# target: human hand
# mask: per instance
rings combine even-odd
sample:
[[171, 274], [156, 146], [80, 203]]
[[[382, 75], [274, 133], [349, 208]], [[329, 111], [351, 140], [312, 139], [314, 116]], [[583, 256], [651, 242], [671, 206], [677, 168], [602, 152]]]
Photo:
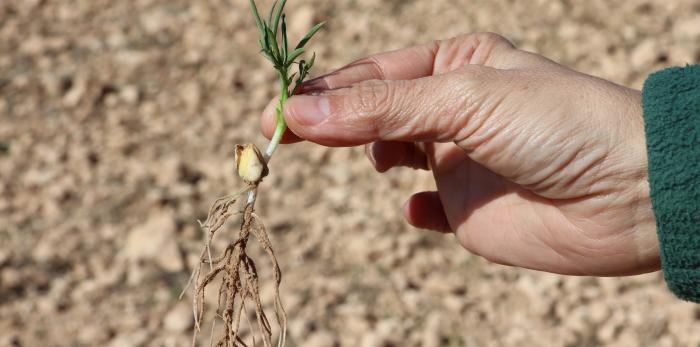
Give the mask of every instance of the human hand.
[[[284, 111], [290, 130], [283, 141], [288, 143], [304, 139], [328, 146], [350, 146], [366, 144], [369, 158], [380, 173], [398, 165], [433, 170], [437, 192], [423, 192], [413, 195], [404, 207], [405, 218], [415, 227], [454, 232], [464, 248], [493, 262], [563, 274], [608, 276], [637, 274], [660, 269], [659, 250], [647, 179], [647, 162], [640, 92], [568, 69], [538, 55], [515, 49], [508, 41], [495, 34], [479, 33], [369, 57], [304, 84], [301, 93], [288, 101]], [[274, 130], [274, 103], [263, 114], [262, 132], [270, 138]]]

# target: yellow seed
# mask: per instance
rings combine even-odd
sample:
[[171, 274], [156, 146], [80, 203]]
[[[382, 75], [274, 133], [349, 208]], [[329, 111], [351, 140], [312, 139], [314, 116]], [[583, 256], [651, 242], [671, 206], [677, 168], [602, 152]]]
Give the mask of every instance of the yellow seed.
[[262, 154], [256, 146], [252, 144], [247, 144], [245, 145], [237, 145], [235, 150], [236, 168], [239, 175], [247, 184], [258, 184], [268, 173], [268, 168]]

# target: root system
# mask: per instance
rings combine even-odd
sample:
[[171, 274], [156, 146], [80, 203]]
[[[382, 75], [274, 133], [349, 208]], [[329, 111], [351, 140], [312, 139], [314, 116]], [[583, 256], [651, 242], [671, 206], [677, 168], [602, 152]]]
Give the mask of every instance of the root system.
[[[205, 222], [200, 223], [206, 238], [198, 265], [194, 269], [190, 282], [194, 282], [193, 308], [195, 323], [192, 345], [196, 347], [198, 334], [201, 330], [206, 307], [205, 300], [205, 292], [217, 277], [221, 277], [222, 281], [219, 288], [218, 305], [215, 319], [222, 319], [224, 324], [223, 332], [216, 343], [214, 339], [214, 330], [213, 326], [211, 344], [218, 347], [241, 346], [249, 346], [240, 333], [241, 320], [242, 316], [248, 319], [246, 312], [248, 303], [254, 307], [257, 327], [256, 332], [250, 320], [252, 345], [256, 345], [256, 334], [265, 347], [271, 347], [273, 339], [273, 328], [265, 312], [260, 295], [260, 285], [256, 263], [245, 251], [252, 234], [264, 250], [272, 265], [274, 292], [274, 312], [279, 331], [276, 346], [285, 346], [287, 323], [287, 317], [280, 298], [279, 291], [282, 276], [280, 268], [262, 219], [255, 212], [255, 198], [257, 187], [257, 182], [237, 194], [218, 199], [212, 206]], [[251, 196], [245, 204], [242, 212], [243, 216], [237, 239], [229, 243], [220, 256], [212, 258], [211, 243], [216, 234], [223, 229], [229, 218], [240, 212], [234, 210], [239, 197], [246, 192]], [[208, 269], [208, 273], [203, 273], [203, 269]]]

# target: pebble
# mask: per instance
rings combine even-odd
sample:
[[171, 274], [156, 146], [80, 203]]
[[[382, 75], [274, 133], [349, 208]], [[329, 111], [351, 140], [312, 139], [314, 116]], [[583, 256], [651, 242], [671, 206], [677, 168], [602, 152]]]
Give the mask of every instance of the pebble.
[[137, 331], [139, 332], [130, 333], [125, 335], [121, 335], [112, 340], [108, 347], [136, 347], [145, 346], [147, 341], [149, 337], [147, 332], [143, 331]]
[[192, 307], [188, 304], [184, 302], [180, 302], [170, 311], [166, 315], [163, 320], [163, 325], [166, 330], [173, 332], [186, 332], [194, 325]]
[[183, 270], [184, 265], [175, 236], [176, 227], [174, 217], [169, 213], [165, 212], [161, 212], [151, 216], [146, 222], [132, 229], [127, 238], [123, 252], [124, 256], [129, 260], [133, 262], [137, 262], [141, 260], [146, 260], [153, 261], [166, 271], [171, 272], [178, 272]]
[[308, 347], [333, 347], [339, 344], [335, 336], [327, 331], [317, 331], [310, 336], [304, 345]]
[[197, 109], [200, 105], [202, 97], [202, 93], [201, 88], [198, 83], [193, 81], [185, 83], [181, 86], [180, 93], [181, 97], [185, 104], [188, 110], [193, 111]]
[[140, 93], [138, 87], [137, 87], [133, 85], [127, 85], [121, 89], [119, 95], [122, 100], [128, 104], [135, 104], [139, 101]]
[[691, 39], [700, 39], [700, 13], [692, 16], [688, 18], [682, 19], [674, 23], [674, 31], [673, 29], [674, 36], [679, 37]]
[[653, 63], [657, 56], [658, 48], [657, 41], [652, 39], [648, 39], [643, 41], [633, 49], [630, 55], [630, 62], [634, 68], [638, 69], [642, 69], [648, 67]]
[[362, 337], [362, 339], [360, 345], [362, 347], [382, 347], [386, 345], [387, 341], [382, 337], [378, 334], [374, 333], [370, 333]]
[[421, 346], [426, 347], [439, 347], [441, 339], [440, 332], [440, 328], [442, 325], [442, 318], [440, 314], [436, 313], [429, 316], [427, 319], [423, 333]]
[[66, 107], [74, 107], [78, 105], [83, 98], [87, 90], [87, 81], [84, 79], [76, 79], [72, 87], [65, 95], [63, 99], [63, 102]]

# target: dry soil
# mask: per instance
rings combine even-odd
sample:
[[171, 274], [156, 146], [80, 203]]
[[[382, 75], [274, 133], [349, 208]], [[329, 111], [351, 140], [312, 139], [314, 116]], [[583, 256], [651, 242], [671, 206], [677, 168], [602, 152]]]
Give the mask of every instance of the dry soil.
[[[0, 5], [0, 346], [188, 346], [192, 325], [189, 303], [176, 300], [199, 253], [201, 235], [195, 220], [204, 218], [210, 203], [242, 185], [233, 174], [233, 145], [242, 142], [264, 143], [258, 131], [258, 114], [275, 92], [275, 76], [257, 52], [255, 28], [245, 0], [1, 0]], [[398, 169], [382, 175], [374, 172], [359, 148], [330, 149], [308, 144], [281, 147], [262, 190], [258, 211], [265, 217], [285, 275], [282, 290], [290, 320], [291, 346], [700, 346], [700, 307], [679, 301], [665, 289], [660, 273], [628, 278], [563, 277], [491, 264], [464, 251], [451, 237], [413, 229], [402, 220], [399, 207], [411, 192], [431, 187], [430, 174]], [[289, 2], [290, 34], [296, 38], [315, 21], [328, 20], [329, 24], [310, 47], [318, 53], [316, 74], [366, 55], [472, 31], [494, 31], [504, 34], [520, 47], [537, 52], [574, 68], [639, 89], [648, 73], [666, 66], [700, 62], [700, 0], [577, 1], [439, 0], [293, 0]]]

